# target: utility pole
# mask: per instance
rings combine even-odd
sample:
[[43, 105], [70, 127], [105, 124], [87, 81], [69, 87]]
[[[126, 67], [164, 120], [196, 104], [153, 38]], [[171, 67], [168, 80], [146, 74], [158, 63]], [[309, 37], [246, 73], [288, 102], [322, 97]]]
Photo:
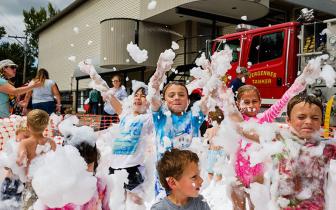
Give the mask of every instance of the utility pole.
[[[8, 35], [8, 38], [13, 38], [15, 39], [23, 46], [24, 50], [24, 58], [23, 75], [22, 84], [24, 84], [26, 79], [27, 63], [27, 48], [28, 50], [27, 43], [27, 37], [25, 36], [26, 37], [20, 36], [12, 36]], [[23, 43], [18, 39], [24, 39], [24, 43]]]

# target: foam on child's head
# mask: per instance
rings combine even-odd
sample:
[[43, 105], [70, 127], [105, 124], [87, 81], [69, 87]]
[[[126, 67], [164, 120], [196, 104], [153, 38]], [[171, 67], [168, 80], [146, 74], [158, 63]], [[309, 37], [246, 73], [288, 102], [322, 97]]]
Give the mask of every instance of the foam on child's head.
[[193, 162], [197, 164], [198, 164], [199, 160], [197, 154], [191, 151], [187, 150], [172, 149], [171, 151], [167, 151], [163, 154], [162, 158], [158, 161], [157, 168], [158, 173], [160, 182], [162, 185], [166, 190], [170, 190], [170, 188], [167, 182], [167, 178], [172, 177], [178, 180], [180, 179], [185, 169], [189, 164]]
[[319, 107], [321, 111], [322, 114], [323, 112], [323, 105], [322, 103], [316, 96], [308, 94], [302, 92], [302, 93], [299, 94], [295, 96], [288, 102], [287, 107], [287, 116], [290, 118], [292, 110], [293, 110], [294, 106], [302, 102], [304, 102], [310, 104], [310, 105], [313, 104]]
[[237, 99], [238, 101], [241, 100], [242, 95], [247, 92], [250, 91], [254, 91], [257, 95], [259, 99], [261, 99], [259, 90], [254, 86], [252, 85], [244, 85], [240, 87], [237, 91]]
[[38, 109], [34, 109], [27, 114], [27, 124], [32, 131], [37, 132], [43, 132], [48, 125], [49, 121], [49, 117], [48, 113], [43, 110]]

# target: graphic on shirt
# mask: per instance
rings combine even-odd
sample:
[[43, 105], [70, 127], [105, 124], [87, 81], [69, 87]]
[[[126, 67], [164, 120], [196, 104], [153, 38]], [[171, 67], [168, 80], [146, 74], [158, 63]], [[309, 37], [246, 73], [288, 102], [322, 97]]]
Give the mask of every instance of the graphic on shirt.
[[176, 148], [183, 149], [189, 147], [191, 143], [192, 138], [191, 125], [189, 122], [185, 127], [183, 126], [179, 128], [181, 129], [174, 129], [174, 136], [172, 140], [173, 142], [173, 147]]
[[113, 154], [118, 155], [131, 155], [135, 153], [137, 149], [139, 143], [141, 131], [143, 126], [143, 122], [139, 120], [134, 122], [135, 121], [132, 122], [128, 125], [125, 124], [125, 119], [124, 117], [120, 123], [120, 127], [121, 131], [120, 130], [121, 137], [114, 140]]

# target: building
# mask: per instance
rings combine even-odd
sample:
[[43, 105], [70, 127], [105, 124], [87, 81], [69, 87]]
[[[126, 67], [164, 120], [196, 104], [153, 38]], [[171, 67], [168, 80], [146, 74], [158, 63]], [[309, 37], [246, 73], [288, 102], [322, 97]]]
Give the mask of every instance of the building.
[[[151, 0], [76, 0], [59, 14], [48, 21], [37, 30], [39, 34], [39, 68], [43, 67], [48, 70], [52, 79], [56, 81], [63, 96], [63, 101], [68, 102], [68, 106], [80, 107], [87, 95], [89, 79], [78, 71], [77, 63], [87, 58], [91, 58], [97, 70], [106, 81], [111, 85], [110, 76], [119, 72], [124, 75], [124, 84], [129, 88], [132, 79], [141, 80], [147, 82], [155, 69], [157, 59], [160, 53], [171, 46], [171, 41], [176, 41], [180, 47], [176, 52], [175, 66], [178, 70], [180, 75], [171, 74], [169, 78], [182, 79], [186, 76], [191, 66], [202, 51], [206, 51], [206, 40], [211, 40], [220, 35], [233, 32], [237, 24], [244, 22], [255, 25], [265, 25], [288, 21], [290, 16], [286, 10], [270, 9], [270, 0], [157, 0], [157, 7], [149, 11], [148, 6]], [[149, 50], [149, 59], [140, 65], [133, 61], [126, 50], [126, 45], [131, 42], [139, 44], [139, 48]], [[282, 7], [286, 7], [288, 11], [293, 11], [292, 2], [276, 3]], [[247, 16], [247, 21], [241, 20], [241, 16]], [[72, 99], [72, 91], [78, 92]], [[271, 1], [275, 5], [275, 1]]]

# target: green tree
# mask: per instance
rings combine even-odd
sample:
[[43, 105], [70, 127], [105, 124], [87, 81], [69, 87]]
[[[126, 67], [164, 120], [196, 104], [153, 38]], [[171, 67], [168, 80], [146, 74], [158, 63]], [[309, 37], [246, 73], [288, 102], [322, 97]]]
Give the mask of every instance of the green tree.
[[2, 26], [0, 26], [0, 39], [6, 35], [6, 31], [4, 27]]
[[29, 49], [33, 56], [38, 57], [38, 35], [35, 31], [44, 23], [50, 18], [58, 14], [60, 11], [54, 8], [52, 4], [49, 1], [47, 8], [42, 7], [36, 10], [33, 6], [30, 10], [23, 10], [24, 21], [25, 25], [26, 28], [25, 33], [28, 39], [28, 43]]
[[[0, 44], [0, 60], [6, 59], [10, 59], [18, 65], [18, 68], [15, 79], [15, 84], [19, 86], [22, 85], [22, 80], [23, 74], [22, 76], [24, 63], [24, 49], [22, 45], [17, 43], [14, 43], [4, 42]], [[27, 57], [27, 67], [29, 67], [33, 66], [34, 58], [33, 56], [29, 55]], [[27, 68], [28, 73], [31, 73], [32, 69], [33, 68]]]

